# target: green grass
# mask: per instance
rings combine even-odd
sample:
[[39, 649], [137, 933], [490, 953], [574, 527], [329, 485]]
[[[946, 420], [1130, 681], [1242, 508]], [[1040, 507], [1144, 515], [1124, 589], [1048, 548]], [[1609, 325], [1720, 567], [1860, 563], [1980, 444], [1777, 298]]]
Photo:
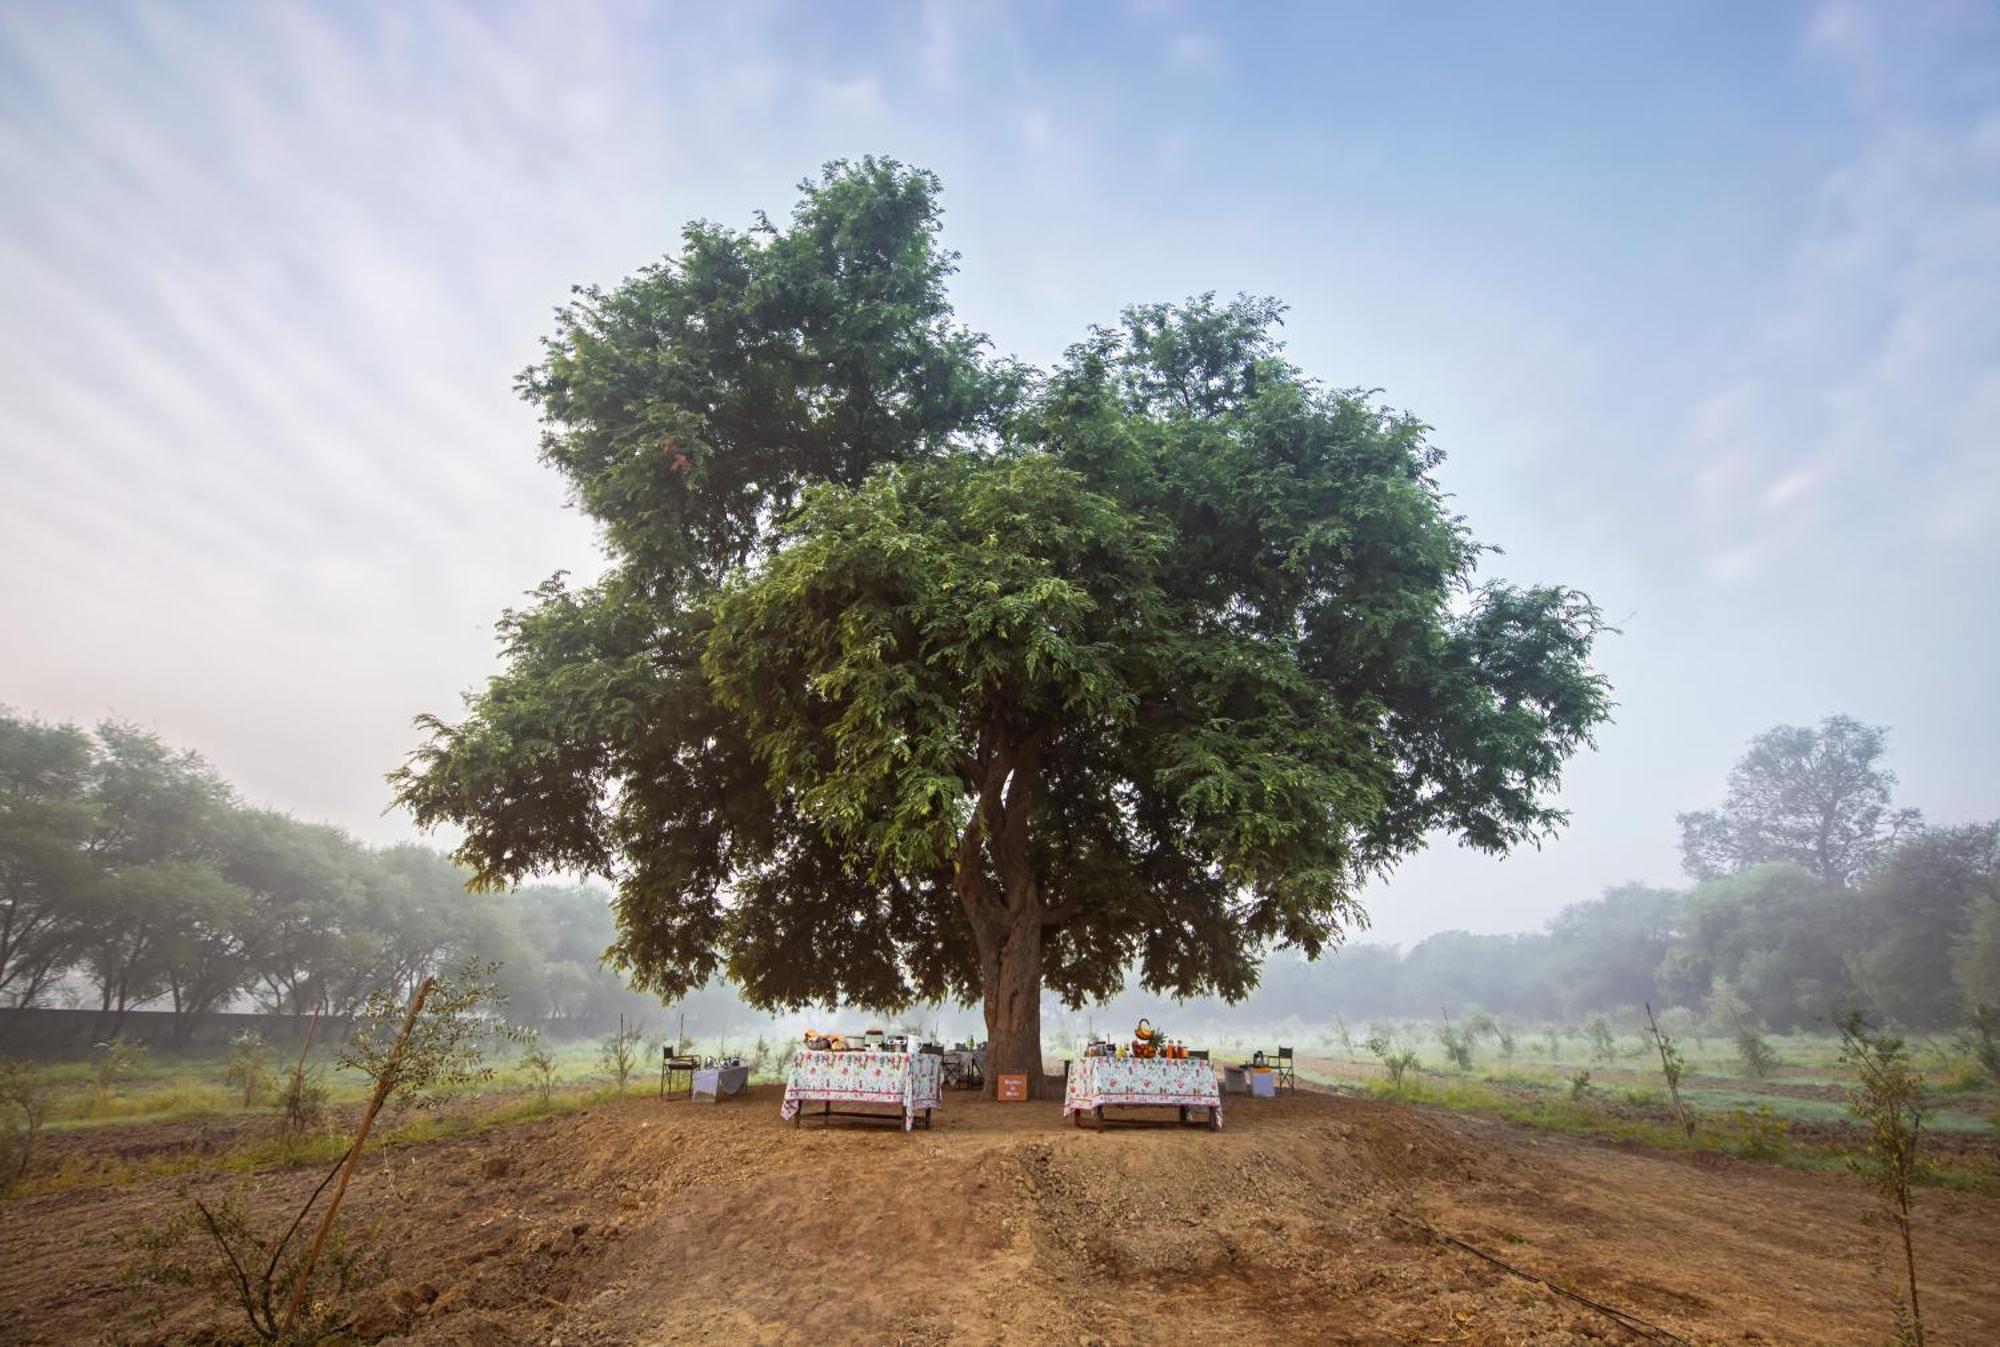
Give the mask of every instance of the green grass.
[[[1846, 1172], [1845, 1148], [1782, 1140], [1774, 1150], [1769, 1132], [1761, 1134], [1740, 1115], [1768, 1103], [1774, 1116], [1782, 1117], [1771, 1096], [1747, 1096], [1727, 1113], [1696, 1108], [1697, 1131], [1691, 1139], [1674, 1123], [1619, 1115], [1606, 1110], [1600, 1098], [1573, 1099], [1567, 1088], [1525, 1098], [1474, 1078], [1411, 1073], [1400, 1088], [1378, 1079], [1362, 1084], [1361, 1091], [1375, 1098], [1478, 1114], [1572, 1136], [1631, 1142], [1671, 1151], [1720, 1151], [1744, 1160], [1773, 1162], [1796, 1168]], [[1927, 1184], [2000, 1196], [2000, 1173], [1951, 1163], [1934, 1164]], [[1787, 1100], [1794, 1105], [1823, 1102]], [[1842, 1107], [1828, 1104], [1848, 1120]]]

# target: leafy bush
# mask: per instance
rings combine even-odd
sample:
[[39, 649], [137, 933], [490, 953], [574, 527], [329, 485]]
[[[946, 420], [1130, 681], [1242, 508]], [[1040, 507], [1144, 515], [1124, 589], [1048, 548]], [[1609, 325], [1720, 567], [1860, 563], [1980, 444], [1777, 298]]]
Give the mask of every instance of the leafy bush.
[[1727, 1121], [1726, 1141], [1730, 1149], [1747, 1157], [1765, 1159], [1780, 1159], [1788, 1149], [1790, 1123], [1775, 1113], [1769, 1104], [1760, 1104], [1754, 1109], [1736, 1108]]
[[1393, 1088], [1399, 1089], [1403, 1088], [1406, 1072], [1418, 1064], [1417, 1055], [1412, 1051], [1406, 1049], [1401, 1051], [1388, 1053], [1381, 1058]]
[[29, 1062], [0, 1057], [0, 1191], [4, 1191], [25, 1174], [33, 1160], [36, 1147], [49, 1110], [49, 1091]]
[[1974, 1006], [1965, 1027], [1959, 1035], [1957, 1040], [1962, 1049], [1969, 1052], [1991, 1082], [2000, 1086], [2000, 1006], [1982, 1003]]
[[257, 1230], [236, 1194], [209, 1201], [187, 1189], [181, 1191], [189, 1205], [162, 1224], [131, 1237], [140, 1257], [127, 1274], [141, 1285], [186, 1286], [204, 1291], [220, 1305], [239, 1311], [259, 1340], [301, 1347], [341, 1331], [348, 1321], [342, 1307], [352, 1293], [380, 1279], [387, 1266], [387, 1250], [365, 1251], [336, 1228], [310, 1274], [299, 1317], [285, 1329], [284, 1300], [302, 1270], [306, 1242], [299, 1237], [306, 1216], [326, 1186], [325, 1182], [284, 1230]]
[[1473, 1043], [1470, 1028], [1454, 1028], [1447, 1019], [1441, 1023], [1436, 1032], [1436, 1038], [1454, 1064], [1462, 1071], [1470, 1071], [1473, 1065]]
[[253, 1031], [247, 1031], [231, 1039], [231, 1054], [225, 1072], [225, 1082], [241, 1089], [244, 1108], [252, 1108], [270, 1078], [269, 1048], [261, 1036]]
[[1758, 1079], [1765, 1079], [1774, 1073], [1781, 1064], [1775, 1052], [1771, 1050], [1764, 1038], [1752, 1028], [1739, 1025], [1736, 1036], [1736, 1051], [1739, 1062], [1745, 1073]]
[[1924, 1118], [1922, 1077], [1910, 1067], [1907, 1048], [1902, 1037], [1874, 1029], [1859, 1011], [1852, 1011], [1836, 1021], [1842, 1040], [1842, 1059], [1855, 1073], [1859, 1084], [1849, 1094], [1849, 1111], [1868, 1128], [1865, 1149], [1849, 1158], [1850, 1167], [1875, 1186], [1880, 1212], [1898, 1233], [1904, 1257], [1907, 1300], [1899, 1292], [1892, 1307], [1896, 1342], [1922, 1347], [1925, 1339], [1920, 1310], [1911, 1223], [1914, 1187], [1928, 1168], [1919, 1151]]
[[1593, 1019], [1587, 1027], [1587, 1036], [1592, 1046], [1594, 1057], [1599, 1060], [1608, 1060], [1616, 1057], [1616, 1041], [1608, 1023], [1602, 1015]]
[[643, 1040], [643, 1030], [636, 1023], [628, 1027], [622, 1013], [617, 1031], [605, 1039], [600, 1047], [600, 1059], [608, 1073], [615, 1079], [618, 1089], [623, 1092], [636, 1068], [639, 1056], [639, 1046]]
[[339, 1063], [387, 1086], [387, 1094], [418, 1108], [429, 1108], [468, 1086], [490, 1081], [495, 1071], [485, 1060], [485, 1043], [492, 1038], [519, 1042], [525, 1031], [496, 1018], [506, 999], [493, 979], [499, 964], [472, 958], [448, 976], [439, 976], [399, 1056], [393, 1050], [406, 1012], [399, 989], [378, 988], [369, 995], [356, 1019], [350, 1042], [339, 1052]]
[[93, 1075], [99, 1096], [111, 1096], [122, 1085], [144, 1068], [149, 1056], [148, 1049], [143, 1042], [116, 1036], [111, 1039], [94, 1045], [92, 1053]]
[[525, 1038], [526, 1050], [520, 1060], [520, 1066], [528, 1072], [544, 1103], [549, 1101], [557, 1074], [558, 1060], [540, 1040], [540, 1035], [530, 1030]]
[[1591, 1080], [1592, 1074], [1589, 1069], [1579, 1069], [1568, 1076], [1571, 1101], [1577, 1103], [1585, 1102], [1590, 1098], [1592, 1091]]

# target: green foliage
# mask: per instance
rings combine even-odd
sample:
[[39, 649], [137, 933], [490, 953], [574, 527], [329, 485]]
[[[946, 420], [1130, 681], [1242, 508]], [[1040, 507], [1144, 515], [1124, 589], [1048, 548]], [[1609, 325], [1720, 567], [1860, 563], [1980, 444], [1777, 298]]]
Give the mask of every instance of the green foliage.
[[504, 964], [502, 989], [525, 1018], [593, 1026], [637, 1002], [598, 958], [615, 934], [607, 896], [587, 889], [540, 886], [502, 894], [466, 895], [466, 874], [432, 851], [410, 845], [368, 850], [342, 831], [247, 807], [197, 754], [173, 750], [150, 733], [109, 721], [92, 731], [43, 724], [0, 711], [0, 1004], [37, 1005], [66, 977], [88, 981], [114, 1033], [128, 1009], [164, 1005], [174, 1015], [174, 1048], [185, 1049], [200, 1017], [246, 994], [273, 1012], [350, 1014], [372, 986], [413, 987], [436, 968], [470, 956]]
[[29, 1062], [0, 1056], [0, 1192], [4, 1192], [27, 1173], [33, 1161], [42, 1129], [50, 1110], [50, 1091]]
[[1975, 1004], [1969, 1014], [1964, 1028], [1958, 1037], [1959, 1046], [1973, 1057], [1979, 1068], [1993, 1085], [2000, 1086], [2000, 1005], [1988, 1004]]
[[1922, 1347], [1924, 1340], [1912, 1235], [1913, 1188], [1924, 1175], [1926, 1163], [1920, 1151], [1924, 1119], [1922, 1077], [1911, 1068], [1906, 1045], [1902, 1037], [1874, 1029], [1860, 1012], [1851, 1012], [1838, 1019], [1843, 1061], [1855, 1072], [1858, 1084], [1850, 1093], [1850, 1112], [1868, 1129], [1864, 1149], [1850, 1158], [1851, 1167], [1875, 1187], [1880, 1213], [1892, 1225], [1901, 1242], [1908, 1298], [1899, 1295], [1894, 1309], [1898, 1338]]
[[1384, 1053], [1380, 1059], [1388, 1074], [1388, 1078], [1393, 1088], [1401, 1089], [1404, 1084], [1406, 1072], [1419, 1064], [1415, 1052], [1405, 1049]]
[[1581, 1068], [1569, 1074], [1567, 1078], [1570, 1088], [1570, 1097], [1573, 1102], [1583, 1102], [1589, 1097], [1592, 1089], [1591, 1082], [1592, 1074], [1590, 1070]]
[[1899, 1023], [1943, 1026], [1952, 1022], [1964, 1005], [1977, 1001], [1955, 975], [1973, 972], [1980, 906], [2000, 900], [2000, 822], [1958, 827], [1928, 829], [1893, 846], [1864, 881], [1854, 902], [1852, 964], [1857, 985], [1873, 1012]]
[[93, 1076], [97, 1090], [103, 1096], [114, 1095], [122, 1085], [142, 1071], [150, 1055], [144, 1042], [120, 1037], [94, 1044], [92, 1051]]
[[1789, 1146], [1790, 1123], [1777, 1115], [1769, 1104], [1760, 1104], [1755, 1109], [1737, 1108], [1729, 1115], [1726, 1128], [1726, 1145], [1735, 1153], [1749, 1158], [1764, 1159], [1779, 1159], [1785, 1155]]
[[1781, 1064], [1777, 1054], [1771, 1049], [1763, 1036], [1748, 1026], [1739, 1025], [1735, 1038], [1736, 1053], [1742, 1070], [1748, 1075], [1760, 1080], [1769, 1078]]
[[643, 1030], [636, 1023], [628, 1026], [621, 1015], [617, 1031], [606, 1038], [600, 1046], [600, 1061], [622, 1091], [626, 1086], [637, 1065], [639, 1048], [643, 1040]]
[[1964, 931], [1951, 946], [1952, 981], [1963, 1006], [2000, 1005], [2000, 899], [1984, 898], [1968, 906]]
[[1615, 1038], [1607, 1021], [1603, 1016], [1593, 1017], [1585, 1029], [1596, 1060], [1610, 1060], [1616, 1057], [1616, 1045]]
[[1686, 1069], [1684, 1056], [1670, 1037], [1660, 1026], [1651, 1009], [1646, 1006], [1647, 1026], [1661, 1063], [1662, 1073], [1672, 1100], [1677, 1117], [1685, 1134], [1691, 1138], [1695, 1132], [1695, 1123], [1682, 1102], [1679, 1086]]
[[314, 1139], [324, 1129], [328, 1099], [328, 1089], [319, 1070], [301, 1061], [294, 1064], [274, 1102], [277, 1137], [280, 1148], [287, 1153], [294, 1153]]
[[1573, 590], [1475, 584], [1479, 546], [1449, 509], [1421, 423], [1309, 379], [1280, 355], [1275, 301], [1141, 306], [1091, 333], [1046, 375], [990, 358], [950, 317], [934, 177], [875, 159], [833, 165], [807, 186], [788, 226], [689, 227], [679, 256], [610, 291], [582, 290], [521, 387], [545, 416], [544, 455], [603, 529], [613, 565], [585, 590], [554, 579], [500, 623], [505, 666], [457, 725], [426, 718], [427, 740], [394, 782], [420, 823], [463, 826], [462, 858], [493, 886], [546, 869], [595, 870], [620, 882], [618, 960], [649, 988], [674, 997], [726, 970], [757, 1006], [963, 999], [1006, 982], [996, 1050], [1031, 1055], [1040, 984], [1074, 1004], [1120, 990], [1129, 965], [1151, 991], [1244, 996], [1269, 945], [1318, 954], [1350, 922], [1358, 886], [1439, 830], [1500, 852], [1561, 825], [1549, 792], [1608, 711], [1606, 688], [1587, 662], [1600, 616]]
[[429, 1109], [468, 1086], [491, 1080], [493, 1069], [485, 1060], [485, 1047], [490, 1040], [519, 1041], [522, 1031], [496, 1017], [506, 1002], [493, 979], [498, 966], [469, 959], [450, 975], [439, 975], [399, 1055], [392, 1051], [408, 1009], [399, 994], [383, 988], [370, 994], [357, 1018], [349, 1041], [337, 1054], [340, 1064], [388, 1086], [383, 1099]]
[[304, 1222], [326, 1186], [325, 1182], [286, 1225], [267, 1229], [255, 1224], [243, 1199], [234, 1193], [208, 1199], [184, 1187], [181, 1194], [188, 1205], [163, 1223], [135, 1232], [128, 1240], [138, 1255], [127, 1271], [128, 1279], [142, 1286], [191, 1287], [205, 1292], [215, 1303], [241, 1315], [258, 1340], [292, 1347], [308, 1347], [347, 1326], [346, 1304], [353, 1293], [381, 1280], [387, 1268], [387, 1251], [368, 1238], [356, 1243], [337, 1225], [312, 1273], [299, 1316], [288, 1332], [283, 1330], [285, 1300], [298, 1276], [307, 1243]]
[[1450, 1060], [1462, 1071], [1470, 1071], [1473, 1065], [1473, 1040], [1470, 1028], [1454, 1028], [1447, 1018], [1436, 1029], [1435, 1036]]
[[1848, 957], [1857, 940], [1855, 897], [1829, 886], [1804, 869], [1788, 863], [1770, 863], [1736, 876], [1701, 883], [1687, 896], [1681, 935], [1662, 970], [1661, 982], [1684, 1002], [1693, 1003], [1720, 985], [1758, 1021], [1778, 1030], [1798, 1029], [1818, 1021], [1830, 1004], [1852, 1003], [1857, 993]]
[[0, 1002], [30, 1006], [85, 952], [101, 907], [96, 870], [89, 860], [89, 846], [102, 827], [98, 802], [93, 797], [93, 756], [90, 736], [72, 725], [54, 726], [13, 717], [0, 707]]
[[541, 1040], [539, 1035], [529, 1032], [523, 1039], [524, 1050], [518, 1065], [528, 1073], [544, 1104], [549, 1100], [557, 1077], [559, 1060]]
[[244, 1108], [252, 1107], [268, 1082], [270, 1075], [270, 1049], [259, 1034], [247, 1030], [231, 1039], [231, 1053], [225, 1072], [226, 1082], [242, 1090]]
[[1899, 833], [1920, 826], [1916, 811], [1889, 808], [1895, 775], [1880, 766], [1888, 731], [1839, 715], [1824, 718], [1817, 727], [1777, 726], [1756, 737], [1730, 774], [1727, 797], [1721, 809], [1679, 815], [1686, 873], [1700, 880], [1723, 879], [1775, 861], [1795, 865], [1827, 887], [1843, 887], [1857, 878], [1893, 843]]

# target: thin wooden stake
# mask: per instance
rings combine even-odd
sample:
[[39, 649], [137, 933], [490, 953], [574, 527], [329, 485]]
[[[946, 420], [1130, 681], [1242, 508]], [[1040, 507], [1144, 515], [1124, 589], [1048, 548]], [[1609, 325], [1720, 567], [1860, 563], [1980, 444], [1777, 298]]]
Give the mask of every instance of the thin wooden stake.
[[395, 1080], [397, 1067], [406, 1042], [436, 979], [432, 977], [425, 979], [413, 998], [400, 1031], [394, 1042], [343, 1165], [337, 1185], [292, 1289], [279, 1335], [281, 1339], [289, 1334], [304, 1296], [310, 1276], [330, 1231], [374, 1120]]

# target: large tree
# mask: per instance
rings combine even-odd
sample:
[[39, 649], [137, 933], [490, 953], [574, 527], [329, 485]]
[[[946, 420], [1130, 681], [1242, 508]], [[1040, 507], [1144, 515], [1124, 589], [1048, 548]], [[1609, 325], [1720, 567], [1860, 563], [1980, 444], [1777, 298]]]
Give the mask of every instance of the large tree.
[[52, 725], [11, 715], [0, 707], [0, 1005], [32, 1006], [83, 951], [100, 911], [101, 884], [86, 849], [99, 821], [94, 797], [94, 745], [86, 732], [72, 725]]
[[1315, 954], [1360, 917], [1354, 892], [1439, 830], [1494, 852], [1546, 835], [1564, 817], [1549, 799], [1563, 764], [1607, 714], [1606, 687], [1588, 664], [1597, 610], [1571, 589], [1475, 583], [1479, 546], [1445, 504], [1421, 423], [1307, 379], [1278, 353], [1275, 302], [1143, 307], [1092, 333], [1047, 376], [993, 358], [951, 319], [934, 178], [868, 159], [810, 181], [787, 229], [690, 226], [680, 255], [609, 291], [582, 289], [522, 387], [545, 415], [544, 453], [602, 529], [611, 567], [588, 588], [553, 579], [500, 623], [505, 666], [456, 723], [423, 717], [428, 739], [393, 780], [420, 823], [463, 826], [462, 858], [488, 886], [551, 870], [598, 870], [618, 884], [618, 958], [642, 985], [675, 996], [726, 970], [758, 1006], [983, 998], [994, 1069], [1040, 1076], [1041, 989], [1076, 1003], [1117, 991], [1132, 966], [1151, 990], [1242, 997], [1273, 944]]
[[1703, 881], [1740, 873], [1762, 864], [1783, 861], [1803, 867], [1826, 885], [1851, 886], [1903, 834], [1915, 831], [1922, 822], [1917, 811], [1890, 808], [1896, 776], [1881, 765], [1888, 731], [1844, 715], [1826, 716], [1817, 727], [1778, 725], [1756, 737], [1731, 772], [1721, 809], [1679, 814], [1684, 867], [1689, 876]]

